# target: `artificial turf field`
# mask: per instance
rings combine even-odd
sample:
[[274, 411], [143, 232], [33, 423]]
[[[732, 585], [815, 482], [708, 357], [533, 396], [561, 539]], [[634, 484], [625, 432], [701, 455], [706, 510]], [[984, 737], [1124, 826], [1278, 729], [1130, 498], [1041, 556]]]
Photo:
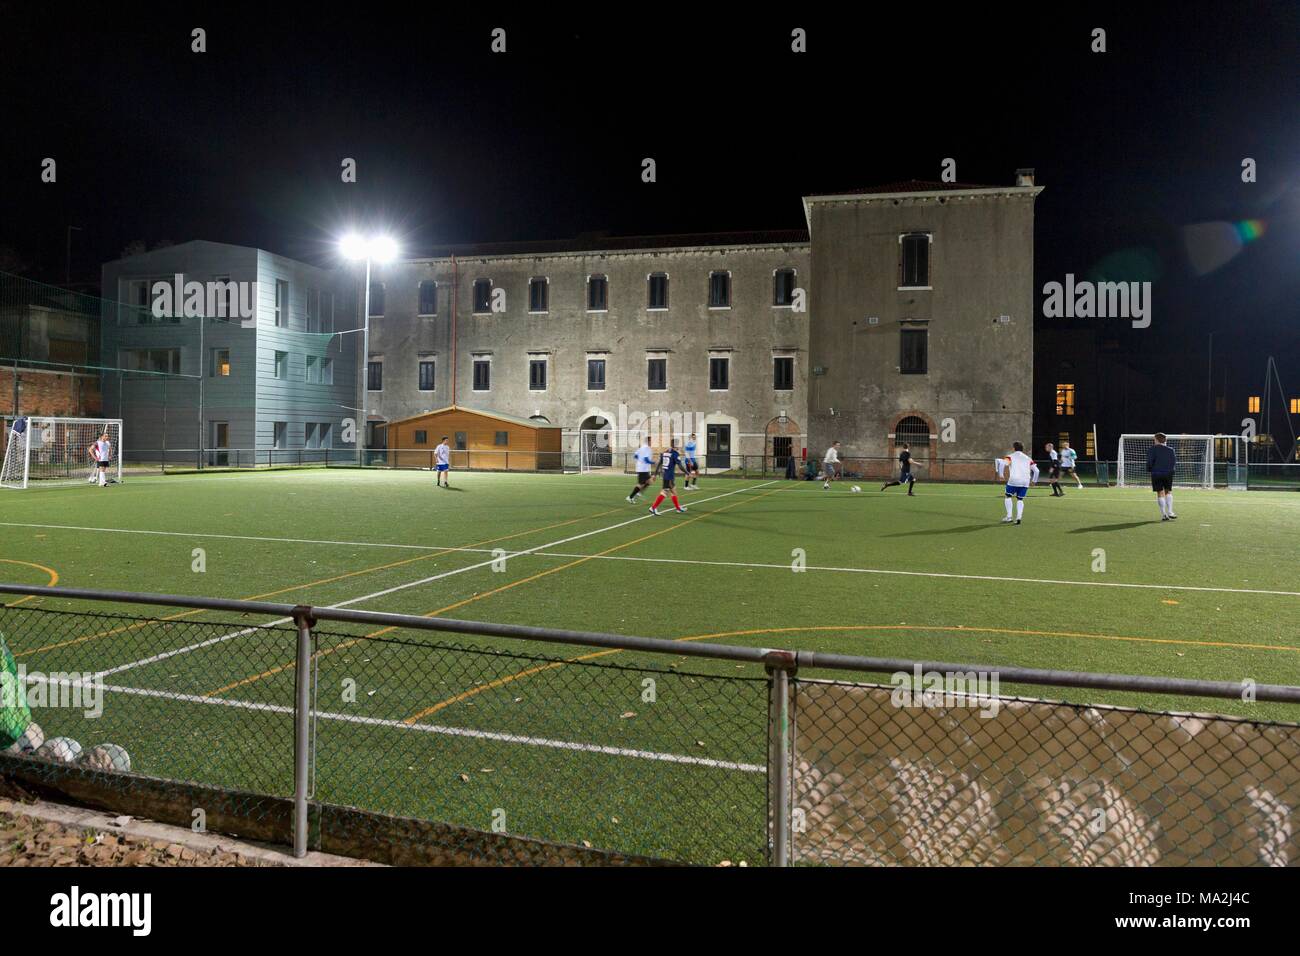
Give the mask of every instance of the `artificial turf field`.
[[[868, 483], [855, 495], [846, 481], [824, 492], [819, 482], [709, 480], [681, 498], [689, 512], [654, 516], [623, 500], [633, 481], [621, 475], [452, 474], [453, 490], [437, 489], [428, 472], [311, 469], [133, 478], [105, 490], [85, 485], [10, 492], [0, 519], [0, 570], [13, 582], [200, 595], [312, 604], [660, 637], [927, 660], [1289, 684], [1300, 683], [1300, 496], [1293, 492], [1178, 491], [1175, 522], [1161, 522], [1151, 493], [1136, 489], [1072, 488], [1062, 500], [1032, 490], [1021, 526], [1005, 525], [1000, 485], [917, 485], [915, 498]], [[326, 623], [318, 655], [318, 733], [318, 796], [371, 809], [428, 816], [488, 829], [493, 810], [514, 807], [511, 832], [700, 860], [761, 855], [766, 701], [761, 667], [728, 663]], [[32, 609], [105, 613], [82, 602], [34, 599], [3, 613], [5, 639], [27, 669], [101, 671], [113, 691], [93, 731], [59, 724], [79, 719], [57, 711], [40, 718], [51, 732], [125, 741], [141, 771], [275, 793], [287, 792], [292, 764], [282, 756], [288, 717], [265, 709], [293, 703], [293, 633], [249, 631], [258, 621], [223, 613], [117, 606], [109, 613], [166, 619], [163, 625], [31, 613]], [[1003, 685], [1002, 693], [1296, 721], [1294, 706]], [[655, 793], [688, 801], [652, 820], [645, 803]], [[658, 682], [657, 702], [643, 700], [647, 674]], [[540, 664], [537, 658], [584, 659], [580, 664]], [[194, 571], [196, 547], [204, 550], [205, 571]], [[698, 806], [685, 795], [717, 794]], [[338, 689], [355, 680], [355, 700]], [[792, 570], [798, 548], [806, 570]]]

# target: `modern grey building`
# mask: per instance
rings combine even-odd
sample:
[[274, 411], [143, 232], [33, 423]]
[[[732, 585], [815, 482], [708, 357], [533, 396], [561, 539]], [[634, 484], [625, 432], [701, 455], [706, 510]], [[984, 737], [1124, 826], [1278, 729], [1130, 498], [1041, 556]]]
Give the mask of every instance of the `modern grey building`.
[[[1016, 439], [1031, 441], [1033, 356], [1033, 208], [1039, 191], [1026, 169], [1010, 187], [911, 181], [804, 198], [807, 231], [621, 238], [446, 248], [372, 269], [365, 398], [370, 447], [385, 445], [385, 424], [454, 405], [561, 425], [574, 436], [584, 430], [649, 428], [658, 435], [696, 432], [710, 468], [730, 468], [738, 455], [818, 455], [837, 438], [846, 456], [893, 458], [905, 439], [917, 458], [969, 459], [984, 465]], [[300, 333], [323, 328], [318, 295], [333, 295], [335, 329], [356, 328], [355, 270], [324, 271], [255, 250], [197, 242], [108, 264], [103, 287], [132, 302], [141, 279], [184, 274], [258, 278], [261, 306], [255, 331], [227, 325], [205, 345], [205, 369], [212, 369], [213, 349], [229, 349], [234, 372], [209, 390], [204, 418], [229, 421], [231, 445], [301, 448], [320, 440], [320, 423], [342, 421], [345, 407], [360, 405], [352, 376], [360, 335], [334, 336], [324, 350]], [[193, 351], [198, 345], [172, 325], [116, 326], [118, 360], [159, 347]], [[332, 386], [313, 380], [310, 361], [334, 360]]]
[[[355, 278], [259, 250], [209, 241], [192, 241], [106, 263], [102, 269], [103, 294], [121, 304], [116, 315], [104, 317], [103, 364], [144, 371], [176, 373], [187, 377], [121, 376], [105, 384], [104, 414], [123, 419], [123, 445], [139, 459], [167, 448], [169, 460], [193, 461], [195, 448], [208, 448], [207, 463], [222, 464], [232, 458], [221, 450], [307, 450], [322, 458], [325, 448], [355, 448], [355, 429], [346, 429], [347, 419], [357, 419], [357, 358], [360, 348]], [[167, 303], [169, 315], [157, 316], [155, 287], [161, 282], [173, 287], [181, 282], [182, 301]], [[201, 283], [202, 299], [186, 303], [184, 293], [187, 283]]]

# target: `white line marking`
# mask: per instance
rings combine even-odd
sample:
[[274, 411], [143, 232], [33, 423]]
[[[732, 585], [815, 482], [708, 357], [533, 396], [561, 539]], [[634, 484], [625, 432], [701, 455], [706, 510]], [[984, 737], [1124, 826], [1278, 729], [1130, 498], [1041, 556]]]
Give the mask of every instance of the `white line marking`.
[[[122, 672], [243, 636], [258, 630], [276, 627], [293, 621], [286, 617], [179, 648], [115, 667], [101, 672], [105, 676]], [[479, 563], [443, 572], [327, 606], [333, 609], [343, 608], [456, 575], [490, 566], [500, 559], [494, 557]], [[639, 516], [605, 527], [571, 536], [557, 541], [504, 555], [505, 560], [525, 555], [624, 527], [651, 517], [648, 512]], [[756, 489], [777, 482], [771, 481], [757, 485], [752, 485], [708, 498], [700, 500], [700, 504]]]
[[[402, 720], [375, 718], [321, 711], [312, 711], [313, 717], [339, 722], [450, 736], [456, 736], [564, 750], [620, 756], [752, 773], [766, 773], [766, 767], [761, 765], [610, 746], [428, 724], [407, 724]], [[50, 684], [76, 688], [83, 687], [131, 695], [289, 715], [294, 714], [291, 706], [214, 698], [142, 688], [120, 686], [45, 676], [27, 675], [26, 682]], [[98, 678], [110, 672], [102, 672]]]

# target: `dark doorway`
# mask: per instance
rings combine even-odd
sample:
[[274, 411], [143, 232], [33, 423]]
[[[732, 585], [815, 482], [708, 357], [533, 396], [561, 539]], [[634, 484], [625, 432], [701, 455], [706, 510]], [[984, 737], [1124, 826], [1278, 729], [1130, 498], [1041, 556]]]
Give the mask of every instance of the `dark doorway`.
[[706, 468], [727, 470], [731, 468], [731, 426], [722, 424], [707, 425]]

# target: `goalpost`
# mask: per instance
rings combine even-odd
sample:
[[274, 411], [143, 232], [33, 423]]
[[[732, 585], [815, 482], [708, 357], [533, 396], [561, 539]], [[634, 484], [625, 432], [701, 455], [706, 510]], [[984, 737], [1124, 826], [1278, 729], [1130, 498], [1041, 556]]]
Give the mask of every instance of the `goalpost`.
[[[1169, 434], [1166, 443], [1174, 451], [1177, 461], [1173, 485], [1185, 488], [1214, 488], [1216, 457], [1224, 466], [1224, 483], [1234, 486], [1238, 473], [1244, 475], [1246, 449], [1240, 435], [1211, 435]], [[1143, 486], [1149, 483], [1150, 474], [1147, 468], [1147, 450], [1155, 444], [1154, 434], [1125, 434], [1120, 437], [1117, 461], [1118, 468], [1117, 483], [1119, 487]]]
[[49, 486], [88, 481], [97, 469], [88, 449], [106, 432], [112, 447], [108, 476], [110, 481], [121, 482], [123, 450], [121, 442], [122, 424], [121, 419], [95, 419], [31, 416], [4, 419], [3, 435], [5, 443], [3, 465], [0, 469], [0, 488], [25, 489], [33, 481]]

